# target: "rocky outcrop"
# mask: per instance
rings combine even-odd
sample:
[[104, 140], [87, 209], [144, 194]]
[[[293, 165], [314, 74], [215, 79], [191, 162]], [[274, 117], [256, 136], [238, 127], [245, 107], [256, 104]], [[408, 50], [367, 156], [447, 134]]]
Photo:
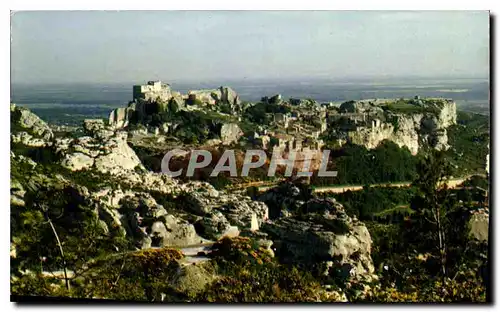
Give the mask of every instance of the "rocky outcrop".
[[221, 86], [219, 89], [221, 92], [221, 99], [220, 99], [223, 104], [236, 105], [240, 105], [241, 102], [239, 96], [236, 92], [236, 91], [229, 87], [225, 86]]
[[109, 125], [114, 128], [116, 129], [120, 129], [124, 128], [128, 126], [130, 121], [131, 120], [135, 110], [134, 108], [129, 106], [130, 107], [118, 108], [115, 109], [110, 113], [109, 118]]
[[222, 86], [216, 89], [204, 90], [193, 90], [189, 91], [187, 95], [187, 99], [200, 101], [203, 103], [211, 105], [223, 105], [221, 104], [229, 105], [232, 107], [235, 105], [240, 105], [241, 101], [238, 95], [234, 90], [226, 86]]
[[10, 107], [11, 125], [11, 130], [16, 132], [20, 129], [25, 129], [30, 135], [47, 141], [51, 140], [54, 136], [52, 131], [48, 125], [41, 119], [38, 116], [27, 109], [19, 107], [11, 103]]
[[[417, 154], [422, 142], [438, 150], [446, 150], [449, 148], [446, 128], [456, 123], [456, 106], [454, 102], [444, 101], [429, 102], [428, 107], [430, 112], [414, 114], [396, 114], [389, 112], [386, 123], [378, 120], [373, 120], [371, 126], [359, 126], [353, 131], [348, 131], [348, 140], [354, 144], [362, 145], [369, 149], [376, 148], [382, 141], [387, 140], [392, 141], [401, 147], [407, 147], [413, 155]], [[348, 102], [341, 105], [343, 106], [346, 112], [363, 113], [369, 109], [373, 109], [372, 104], [360, 102]], [[371, 110], [369, 114], [374, 114]]]
[[413, 155], [417, 155], [419, 148], [419, 134], [420, 120], [424, 117], [420, 114], [410, 115], [395, 114], [397, 115], [391, 115], [391, 122], [383, 123], [373, 122], [371, 127], [361, 127], [354, 131], [348, 133], [348, 140], [354, 144], [362, 145], [369, 149], [376, 148], [382, 141], [387, 140], [393, 141], [395, 143], [400, 147], [407, 147]]
[[428, 115], [423, 117], [421, 121], [420, 130], [420, 136], [422, 141], [427, 143], [429, 146], [433, 147], [438, 150], [447, 150], [449, 147], [448, 143], [447, 130], [446, 128], [448, 127], [450, 122], [456, 122], [456, 113], [454, 118], [449, 116], [445, 114], [444, 117], [440, 117], [433, 115]]
[[101, 191], [93, 194], [92, 196], [98, 208], [101, 219], [105, 221], [109, 229], [121, 229], [122, 235], [126, 235], [134, 240], [137, 247], [142, 248], [176, 246], [184, 246], [202, 243], [204, 240], [196, 232], [194, 226], [187, 221], [170, 213], [152, 197], [149, 193], [143, 192], [137, 192], [105, 189]]
[[351, 113], [360, 114], [369, 113], [373, 115], [377, 113], [382, 113], [383, 111], [381, 108], [368, 101], [347, 101], [349, 102], [345, 102], [340, 105], [339, 109], [341, 113]]
[[359, 127], [356, 131], [352, 131], [348, 133], [348, 138], [351, 143], [364, 146], [368, 149], [373, 149], [377, 147], [381, 141], [391, 138], [394, 131], [394, 125], [384, 123], [379, 128]]
[[274, 221], [265, 223], [262, 228], [274, 242], [276, 249], [276, 255], [285, 262], [300, 263], [314, 270], [318, 275], [327, 275], [349, 279], [357, 278], [361, 275], [369, 276], [373, 274], [374, 269], [370, 254], [372, 241], [369, 232], [364, 224], [346, 215], [342, 205], [331, 200], [312, 199], [304, 204], [301, 213], [295, 216], [280, 218]]
[[127, 144], [127, 132], [115, 132], [111, 130], [99, 127], [91, 131], [88, 129], [85, 131], [94, 136], [86, 136], [74, 139], [68, 138], [56, 139], [55, 144], [56, 152], [61, 155], [62, 159], [61, 165], [73, 171], [94, 168], [99, 172], [117, 174], [124, 170], [131, 170], [142, 165], [139, 159], [133, 150]]
[[86, 154], [78, 152], [77, 152], [70, 154], [66, 154], [61, 162], [61, 165], [66, 168], [71, 170], [72, 171], [78, 171], [91, 168], [94, 164], [94, 158]]
[[153, 241], [157, 241], [159, 247], [168, 246], [185, 246], [203, 243], [204, 241], [196, 232], [194, 225], [184, 220], [173, 215], [166, 215], [164, 221], [158, 221], [153, 224], [151, 230], [151, 234], [153, 237]]
[[116, 134], [103, 144], [101, 148], [104, 152], [95, 158], [95, 162], [94, 165], [97, 170], [104, 173], [116, 173], [125, 170], [131, 170], [142, 165], [139, 159], [133, 150], [127, 145], [127, 134], [122, 132]]
[[200, 216], [208, 216], [213, 219], [214, 215], [218, 216], [217, 212], [222, 213], [224, 219], [228, 220], [230, 224], [246, 230], [254, 231], [258, 230], [262, 223], [269, 218], [268, 208], [265, 203], [257, 201], [252, 201], [250, 197], [237, 194], [232, 194], [217, 191], [212, 185], [202, 182], [191, 182], [179, 186], [183, 190], [180, 197], [184, 205], [185, 210]]
[[85, 119], [83, 122], [83, 128], [84, 132], [88, 135], [93, 135], [105, 129], [105, 125], [104, 120], [100, 119]]
[[24, 131], [19, 132], [11, 134], [11, 142], [14, 143], [20, 144], [31, 147], [45, 147], [50, 145], [50, 142], [42, 138], [39, 138], [35, 137]]
[[[127, 191], [106, 189], [94, 194], [102, 206], [108, 224], [115, 223], [122, 225], [128, 224], [127, 233], [140, 233], [136, 238], [138, 244], [147, 248], [151, 246], [180, 246], [200, 243], [204, 239], [217, 239], [224, 236], [238, 236], [241, 230], [246, 230], [252, 232], [258, 230], [268, 216], [267, 206], [261, 202], [252, 201], [249, 197], [215, 190], [210, 184], [203, 182], [193, 182], [181, 184], [165, 174], [131, 172], [115, 176], [122, 184], [135, 191]], [[177, 208], [193, 216], [191, 224], [165, 210], [147, 193], [153, 193], [171, 197], [174, 201], [179, 203]], [[128, 211], [127, 218], [123, 220], [124, 211]]]
[[282, 217], [290, 216], [294, 212], [299, 210], [312, 195], [312, 192], [304, 185], [300, 184], [296, 185], [292, 183], [287, 182], [279, 185], [258, 196], [257, 200], [265, 203], [269, 209], [269, 218], [272, 220]]
[[438, 112], [437, 116], [438, 118], [438, 128], [443, 129], [448, 127], [457, 123], [457, 116], [456, 103], [453, 101], [448, 99], [446, 100], [440, 100], [431, 102], [432, 104], [427, 105], [434, 107]]
[[244, 200], [240, 201], [232, 201], [218, 208], [220, 212], [221, 210], [229, 221], [233, 224], [243, 229], [247, 229], [251, 231], [257, 231], [260, 227], [263, 221], [267, 220], [269, 218], [268, 213], [268, 207], [262, 202], [253, 201], [249, 200]]
[[234, 143], [237, 143], [239, 139], [243, 134], [243, 132], [237, 124], [233, 123], [225, 123], [227, 124], [223, 124], [221, 128], [220, 133], [221, 140], [223, 145], [230, 145]]
[[218, 211], [213, 212], [208, 214], [203, 218], [196, 224], [202, 236], [209, 239], [217, 240], [223, 237], [232, 237], [239, 236], [240, 232], [237, 226], [232, 226], [230, 224], [222, 213]]
[[194, 101], [198, 101], [205, 104], [214, 105], [220, 100], [221, 96], [221, 92], [217, 89], [212, 89], [214, 90], [190, 90], [187, 95], [186, 101], [191, 104], [194, 104], [193, 100]]
[[195, 263], [197, 264], [184, 266], [179, 265], [177, 269], [174, 273], [169, 281], [169, 285], [177, 292], [186, 294], [190, 296], [193, 296], [200, 292], [204, 291], [207, 286], [216, 279], [215, 273], [212, 267], [205, 263]]
[[489, 175], [490, 171], [490, 159], [489, 161], [490, 155], [490, 147], [488, 142], [488, 147], [487, 145], [488, 151], [486, 155], [485, 164], [485, 170], [487, 175]]
[[202, 109], [196, 105], [192, 104], [199, 103], [210, 105], [226, 105], [233, 111], [240, 110], [241, 101], [237, 93], [231, 88], [226, 86], [222, 86], [216, 89], [202, 90], [191, 90], [185, 95], [171, 90], [169, 85], [152, 81], [145, 85], [134, 86], [134, 97], [133, 101], [129, 103], [128, 107], [117, 108], [112, 111], [109, 116], [109, 126], [115, 129], [123, 129], [128, 127], [132, 121], [135, 123], [145, 123], [151, 112], [177, 111], [182, 110], [190, 111]]
[[489, 232], [489, 211], [483, 209], [480, 211], [474, 211], [471, 215], [469, 219], [469, 226], [470, 230], [469, 233], [470, 237], [478, 241], [488, 242]]

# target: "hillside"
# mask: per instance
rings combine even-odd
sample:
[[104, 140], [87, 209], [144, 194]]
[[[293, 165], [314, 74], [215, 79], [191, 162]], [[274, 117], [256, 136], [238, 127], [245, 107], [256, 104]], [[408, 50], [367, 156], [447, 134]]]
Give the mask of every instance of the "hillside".
[[[233, 89], [194, 90], [183, 96], [161, 84], [151, 86], [155, 97], [141, 89], [129, 107], [112, 111], [109, 120], [87, 120], [77, 130], [57, 131], [27, 109], [11, 104], [11, 292], [13, 296], [53, 296], [74, 298], [174, 302], [302, 302], [485, 301], [487, 282], [485, 274], [473, 275], [487, 268], [487, 239], [480, 235], [488, 225], [488, 209], [474, 185], [457, 192], [424, 184], [440, 172], [449, 177], [483, 172], [489, 138], [487, 121], [475, 115], [456, 113], [453, 102], [431, 99], [420, 102], [372, 103], [347, 102], [339, 107], [324, 105], [310, 99], [283, 99], [279, 96], [263, 97], [259, 103], [243, 103]], [[282, 152], [332, 149], [331, 161], [340, 174], [332, 180], [313, 177], [308, 181], [284, 181], [262, 193], [227, 188], [235, 183], [264, 180], [265, 172], [259, 171], [246, 178], [210, 177], [203, 175], [174, 178], [161, 172], [157, 159], [174, 147], [187, 150], [209, 148], [213, 151], [231, 149], [241, 152], [259, 147], [267, 152], [276, 148]], [[445, 211], [446, 227], [448, 261], [443, 275], [436, 251], [434, 225], [426, 223], [429, 194], [434, 194]], [[414, 188], [394, 191], [373, 188], [333, 196], [314, 194], [310, 185], [366, 184], [414, 180]], [[276, 180], [285, 174], [280, 170]]]

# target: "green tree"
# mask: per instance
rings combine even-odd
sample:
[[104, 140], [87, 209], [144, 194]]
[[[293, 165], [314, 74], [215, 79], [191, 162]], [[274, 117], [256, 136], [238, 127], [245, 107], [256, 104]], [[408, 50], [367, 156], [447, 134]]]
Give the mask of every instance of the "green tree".
[[449, 207], [447, 203], [450, 193], [445, 182], [451, 175], [451, 166], [447, 163], [444, 153], [439, 151], [434, 151], [425, 157], [417, 166], [418, 177], [414, 183], [418, 190], [418, 194], [412, 203], [412, 208], [420, 214], [424, 227], [431, 231], [430, 236], [437, 248], [441, 267], [441, 273], [446, 277], [447, 243], [445, 224]]

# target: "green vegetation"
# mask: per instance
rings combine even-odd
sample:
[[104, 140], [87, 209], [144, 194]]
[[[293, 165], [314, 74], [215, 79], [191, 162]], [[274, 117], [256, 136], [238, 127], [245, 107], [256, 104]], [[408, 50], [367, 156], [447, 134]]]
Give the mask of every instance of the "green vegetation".
[[[11, 257], [11, 291], [13, 295], [63, 296], [77, 298], [102, 298], [119, 300], [181, 302], [326, 302], [342, 300], [340, 293], [344, 293], [350, 302], [485, 302], [487, 297], [489, 259], [487, 242], [474, 241], [469, 236], [469, 213], [484, 205], [484, 191], [489, 185], [488, 180], [478, 175], [465, 182], [465, 189], [451, 190], [438, 185], [448, 176], [482, 172], [489, 139], [487, 119], [477, 115], [459, 113], [459, 125], [450, 128], [448, 135], [452, 149], [442, 153], [425, 150], [419, 156], [412, 156], [409, 150], [386, 140], [372, 151], [360, 146], [348, 145], [332, 151], [332, 169], [338, 170], [338, 176], [330, 179], [312, 178], [313, 185], [350, 184], [366, 185], [363, 190], [332, 195], [343, 205], [348, 215], [357, 217], [366, 224], [372, 239], [371, 253], [378, 281], [348, 281], [332, 276], [322, 277], [310, 268], [293, 266], [283, 263], [254, 238], [224, 238], [214, 244], [204, 263], [192, 265], [208, 276], [200, 277], [207, 282], [194, 291], [197, 280], [187, 279], [188, 289], [173, 286], [186, 258], [179, 250], [166, 248], [136, 251], [133, 241], [124, 234], [125, 225], [102, 221], [102, 210], [89, 200], [88, 193], [107, 187], [132, 189], [112, 176], [91, 170], [71, 172], [59, 165], [59, 159], [51, 148], [30, 148], [17, 144], [10, 145], [17, 156], [11, 159], [11, 193], [22, 192], [22, 200], [12, 200], [10, 209], [11, 243], [16, 255]], [[216, 137], [222, 123], [235, 121], [233, 117], [211, 112], [178, 112], [163, 108], [151, 115], [150, 125], [160, 125], [164, 122], [179, 123], [174, 135], [186, 143], [197, 143]], [[339, 236], [352, 232], [351, 223], [343, 219], [328, 219], [310, 207], [298, 206], [291, 212], [296, 220], [309, 221]], [[271, 122], [271, 113], [288, 111], [284, 106], [261, 103], [248, 109], [244, 129], [248, 133], [257, 123]], [[185, 213], [182, 198], [157, 192], [149, 192], [169, 214]], [[397, 182], [414, 181], [411, 188], [369, 187], [369, 184]], [[213, 180], [204, 177], [219, 188], [235, 183], [229, 177], [222, 176]], [[306, 202], [312, 194], [301, 189], [297, 201]], [[267, 180], [265, 167], [256, 171], [253, 178]], [[18, 159], [21, 155], [37, 162], [36, 167]], [[150, 169], [158, 165], [152, 156], [147, 164]], [[191, 215], [184, 218], [193, 224], [199, 217]], [[335, 291], [325, 292], [324, 284], [331, 285]], [[136, 148], [142, 159], [149, 153]], [[399, 103], [399, 109], [405, 110], [408, 103]], [[273, 211], [281, 208], [269, 206], [272, 219]], [[143, 222], [150, 222], [150, 217], [144, 217]], [[61, 270], [68, 278], [61, 278]], [[136, 207], [127, 207], [133, 213]]]
[[254, 123], [259, 124], [268, 124], [272, 122], [273, 118], [272, 114], [277, 113], [287, 113], [291, 111], [289, 107], [282, 105], [271, 103], [266, 103], [260, 102], [256, 104], [247, 108], [243, 115], [244, 118]]
[[194, 301], [209, 302], [297, 302], [334, 301], [338, 298], [328, 296], [322, 291], [320, 283], [310, 274], [295, 267], [290, 267], [276, 262], [264, 248], [260, 247], [252, 240], [248, 238], [225, 238], [213, 246], [213, 254], [218, 274], [224, 276], [217, 280], [196, 297]]
[[179, 139], [186, 144], [202, 143], [209, 139], [218, 138], [221, 127], [223, 123], [234, 121], [232, 117], [213, 112], [191, 111], [190, 112], [182, 111], [175, 113], [170, 111], [157, 114], [152, 114], [146, 122], [149, 126], [158, 127], [167, 121], [179, 125], [172, 131], [171, 135]]
[[442, 106], [445, 100], [435, 99], [400, 99], [395, 101], [387, 103], [381, 107], [387, 112], [388, 111], [395, 113], [409, 114], [428, 113], [437, 113], [437, 106]]
[[195, 98], [197, 97], [191, 98], [193, 97], [189, 97], [186, 101], [186, 104], [189, 105], [202, 106], [204, 104], [202, 100]]
[[401, 99], [394, 102], [388, 103], [382, 107], [384, 110], [393, 112], [394, 113], [413, 114], [426, 112], [427, 110], [426, 108], [416, 103], [412, 100], [407, 100]]
[[361, 191], [349, 191], [339, 194], [335, 194], [334, 196], [344, 207], [349, 215], [355, 215], [362, 220], [371, 220], [384, 217], [389, 215], [392, 216], [399, 214], [399, 218], [402, 222], [402, 217], [411, 214], [412, 210], [408, 207], [416, 192], [415, 188], [399, 188], [377, 187], [366, 187]]
[[419, 157], [411, 155], [410, 151], [406, 148], [401, 148], [396, 144], [390, 141], [384, 141], [375, 149], [369, 150], [362, 146], [349, 144], [339, 149], [332, 151], [330, 155], [330, 161], [333, 165], [331, 170], [335, 170], [338, 172], [337, 177], [327, 178], [323, 178], [317, 177], [312, 180], [312, 184], [318, 186], [339, 184], [337, 185], [350, 184], [360, 185], [377, 183], [411, 181], [416, 177], [416, 165]]
[[454, 176], [464, 175], [474, 173], [485, 173], [486, 157], [488, 153], [488, 146], [490, 138], [490, 130], [488, 117], [478, 114], [462, 112], [457, 112], [457, 125], [451, 126], [448, 130], [448, 140], [451, 147], [446, 153], [446, 156], [453, 166]]
[[182, 253], [173, 249], [158, 249], [117, 254], [88, 261], [85, 268], [75, 273], [71, 280], [71, 289], [61, 287], [57, 280], [37, 275], [25, 275], [15, 280], [12, 284], [12, 294], [17, 295], [26, 295], [61, 296], [77, 298], [102, 298], [118, 300], [151, 301], [160, 301], [162, 292], [171, 292], [166, 281], [178, 267], [177, 260], [182, 259]]
[[403, 302], [407, 301], [420, 302], [484, 302], [486, 298], [486, 289], [488, 282], [486, 271], [488, 266], [487, 251], [487, 244], [472, 240], [468, 236], [468, 222], [470, 203], [463, 203], [459, 197], [451, 195], [451, 190], [437, 186], [439, 181], [446, 177], [450, 172], [443, 153], [433, 153], [418, 164], [419, 177], [414, 182], [416, 194], [411, 200], [411, 207], [414, 212], [410, 218], [395, 224], [386, 225], [375, 222], [366, 222], [373, 241], [372, 257], [381, 282], [366, 300], [380, 302]]

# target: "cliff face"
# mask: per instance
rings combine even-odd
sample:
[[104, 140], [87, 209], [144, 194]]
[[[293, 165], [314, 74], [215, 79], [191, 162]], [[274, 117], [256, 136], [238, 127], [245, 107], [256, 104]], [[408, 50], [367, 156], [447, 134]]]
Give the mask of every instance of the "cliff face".
[[419, 136], [418, 132], [420, 121], [422, 115], [407, 116], [405, 115], [394, 116], [394, 125], [390, 123], [381, 123], [380, 126], [373, 126], [370, 128], [362, 128], [349, 133], [349, 139], [353, 144], [362, 145], [369, 149], [375, 148], [384, 140], [388, 140], [392, 141], [401, 147], [406, 146], [413, 155], [417, 154], [419, 147]]
[[349, 141], [354, 144], [362, 145], [369, 149], [375, 149], [381, 141], [391, 138], [394, 131], [394, 127], [390, 124], [384, 123], [378, 127], [364, 128], [359, 128], [355, 131], [349, 132], [348, 135]]
[[394, 132], [389, 139], [393, 141], [401, 147], [406, 146], [410, 151], [414, 155], [418, 153], [419, 145], [419, 132], [418, 134], [419, 124], [423, 115], [417, 114], [412, 116], [398, 116], [397, 123], [397, 128]]
[[447, 101], [440, 103], [436, 104], [436, 108], [437, 107], [439, 111], [438, 116], [438, 128], [444, 129], [452, 125], [456, 124], [457, 115], [456, 108], [456, 103], [452, 101]]
[[348, 132], [348, 138], [351, 143], [364, 146], [369, 149], [377, 147], [379, 143], [385, 140], [390, 140], [402, 147], [406, 146], [413, 155], [417, 154], [421, 144], [427, 144], [432, 147], [439, 150], [445, 150], [449, 148], [446, 128], [452, 125], [456, 124], [456, 102], [446, 101], [431, 104], [429, 108], [433, 110], [432, 112], [421, 113], [417, 114], [390, 114], [388, 120], [379, 124], [375, 123], [370, 127], [359, 127], [356, 131]]

